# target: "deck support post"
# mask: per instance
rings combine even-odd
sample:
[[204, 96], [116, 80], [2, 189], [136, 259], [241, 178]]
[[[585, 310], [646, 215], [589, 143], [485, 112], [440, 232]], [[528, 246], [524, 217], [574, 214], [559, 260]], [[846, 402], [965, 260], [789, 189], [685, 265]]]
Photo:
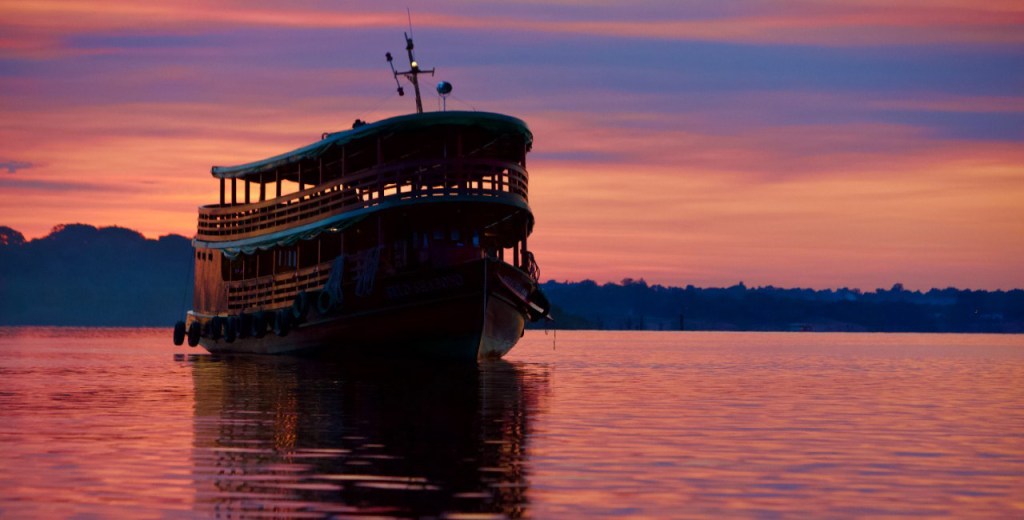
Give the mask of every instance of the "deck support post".
[[237, 179], [232, 176], [231, 183], [231, 188], [232, 192], [231, 199], [231, 204], [234, 205], [237, 203]]
[[220, 205], [224, 207], [226, 201], [225, 192], [226, 182], [224, 178], [222, 177], [219, 182], [220, 186]]
[[[526, 263], [528, 249], [527, 248], [527, 237], [526, 230], [524, 229], [523, 238], [521, 242], [521, 256], [525, 265], [525, 261]], [[524, 228], [527, 226], [524, 221]], [[530, 266], [526, 266], [527, 268]]]
[[377, 220], [377, 244], [378, 248], [382, 248], [384, 239], [382, 218], [378, 213]]
[[245, 191], [244, 202], [247, 204], [251, 203], [250, 202], [250, 182], [247, 178], [244, 182], [244, 187]]

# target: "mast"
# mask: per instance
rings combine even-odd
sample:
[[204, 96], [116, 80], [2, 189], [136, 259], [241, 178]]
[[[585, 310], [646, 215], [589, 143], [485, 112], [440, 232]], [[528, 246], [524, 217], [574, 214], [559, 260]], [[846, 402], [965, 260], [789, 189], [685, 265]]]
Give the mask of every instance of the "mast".
[[413, 54], [414, 44], [412, 38], [405, 32], [406, 48], [410, 65], [410, 70], [400, 72], [395, 70], [393, 62], [393, 58], [390, 52], [386, 52], [386, 59], [390, 66], [396, 81], [397, 91], [400, 96], [404, 96], [404, 90], [400, 83], [398, 77], [403, 76], [412, 84], [414, 88], [417, 113], [422, 113], [423, 111], [421, 96], [418, 79], [418, 74], [430, 74], [432, 77], [435, 71], [433, 68], [428, 70], [421, 70]]

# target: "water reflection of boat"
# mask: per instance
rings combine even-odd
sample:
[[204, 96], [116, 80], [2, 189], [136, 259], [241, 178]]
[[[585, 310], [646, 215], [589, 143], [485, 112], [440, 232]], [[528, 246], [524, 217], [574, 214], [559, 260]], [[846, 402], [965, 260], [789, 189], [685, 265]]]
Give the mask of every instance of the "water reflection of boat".
[[174, 342], [200, 344], [211, 352], [280, 353], [299, 351], [326, 351], [332, 354], [374, 354], [395, 357], [421, 356], [473, 359], [503, 356], [520, 339], [526, 322], [546, 318], [550, 305], [538, 287], [539, 268], [526, 244], [535, 222], [528, 200], [527, 156], [534, 138], [524, 121], [501, 114], [478, 112], [422, 112], [417, 76], [423, 72], [412, 58], [413, 41], [406, 37], [411, 70], [394, 75], [407, 77], [416, 88], [417, 113], [366, 123], [358, 120], [351, 130], [324, 134], [321, 140], [287, 153], [243, 165], [212, 168], [220, 186], [220, 202], [200, 207], [195, 245], [195, 286], [193, 308], [175, 327]]
[[376, 364], [340, 364], [289, 357], [236, 358], [221, 360], [199, 357], [193, 363], [195, 399], [194, 474], [197, 512], [204, 515], [236, 517], [254, 513], [283, 515], [382, 514], [389, 516], [436, 516], [455, 513], [495, 513], [514, 518], [525, 514], [527, 485], [525, 465], [529, 420], [546, 385], [546, 373], [529, 373], [501, 360], [479, 364], [431, 367]]

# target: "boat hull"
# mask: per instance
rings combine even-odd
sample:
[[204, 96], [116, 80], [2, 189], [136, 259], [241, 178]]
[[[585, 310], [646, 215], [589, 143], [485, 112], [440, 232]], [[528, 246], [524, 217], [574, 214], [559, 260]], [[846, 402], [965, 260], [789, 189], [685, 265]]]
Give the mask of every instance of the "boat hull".
[[413, 357], [471, 360], [501, 357], [513, 347], [522, 335], [528, 315], [529, 295], [537, 290], [535, 282], [521, 271], [499, 261], [482, 260], [445, 270], [381, 280], [374, 293], [362, 298], [350, 297], [335, 311], [322, 314], [313, 310], [284, 336], [268, 333], [262, 337], [239, 338], [229, 343], [223, 338], [202, 337], [199, 344], [212, 353], [285, 354], [334, 357], [369, 357], [402, 359]]

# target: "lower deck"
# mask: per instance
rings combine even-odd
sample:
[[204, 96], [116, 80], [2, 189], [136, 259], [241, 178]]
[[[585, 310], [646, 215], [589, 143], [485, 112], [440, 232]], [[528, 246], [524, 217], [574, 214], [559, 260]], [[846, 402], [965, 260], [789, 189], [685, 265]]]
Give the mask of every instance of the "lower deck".
[[198, 343], [213, 353], [296, 354], [336, 356], [411, 357], [447, 358], [469, 360], [501, 357], [521, 338], [527, 318], [539, 316], [532, 308], [544, 308], [546, 304], [534, 281], [521, 271], [500, 261], [482, 259], [435, 272], [386, 276], [379, 280], [380, 286], [363, 298], [334, 297], [328, 294], [329, 289], [304, 294], [289, 306], [269, 314], [262, 311], [225, 316], [190, 313], [188, 327], [199, 330]]

